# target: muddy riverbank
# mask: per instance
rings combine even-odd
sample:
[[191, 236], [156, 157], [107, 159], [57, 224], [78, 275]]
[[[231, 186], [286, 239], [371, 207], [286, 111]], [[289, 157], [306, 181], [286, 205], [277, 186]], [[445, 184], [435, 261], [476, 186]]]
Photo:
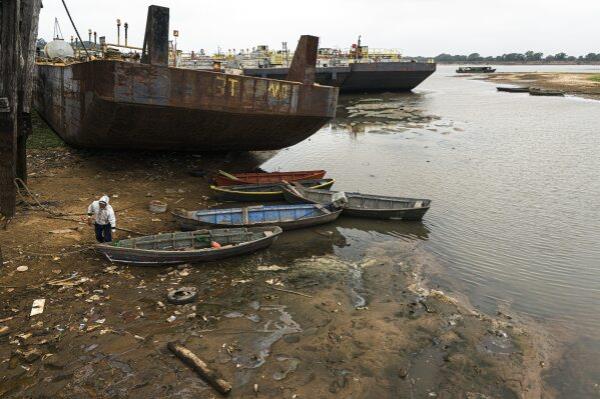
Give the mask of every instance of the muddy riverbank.
[[600, 99], [600, 74], [588, 73], [570, 73], [548, 72], [508, 73], [496, 73], [483, 77], [482, 79], [493, 82], [500, 83], [506, 83], [524, 86], [535, 87], [551, 90], [559, 90], [571, 95], [576, 95], [582, 97], [596, 99]]
[[[0, 275], [0, 343], [0, 397], [83, 397], [116, 398], [176, 397], [182, 398], [219, 396], [166, 349], [167, 341], [181, 341], [234, 384], [231, 397], [305, 398], [309, 397], [526, 398], [552, 397], [552, 392], [544, 388], [542, 376], [552, 364], [549, 340], [509, 315], [487, 316], [431, 287], [421, 270], [435, 262], [417, 243], [398, 238], [379, 242], [353, 242], [339, 232], [345, 228], [360, 229], [362, 221], [342, 220], [335, 224], [285, 234], [270, 249], [245, 257], [195, 266], [144, 268], [113, 265], [87, 249], [93, 243], [92, 230], [77, 219], [84, 213], [88, 203], [104, 192], [112, 196], [120, 227], [152, 234], [176, 228], [167, 214], [155, 215], [147, 211], [148, 200], [163, 199], [170, 207], [197, 208], [220, 205], [211, 199], [206, 178], [192, 176], [188, 171], [237, 170], [256, 168], [269, 154], [242, 159], [238, 156], [215, 157], [169, 154], [98, 153], [61, 148], [41, 148], [30, 151], [30, 186], [44, 206], [53, 213], [69, 214], [62, 219], [48, 217], [52, 214], [21, 203], [18, 215], [0, 236], [4, 259]], [[166, 302], [167, 291], [179, 286], [196, 286], [200, 295], [195, 303], [177, 306]], [[46, 299], [43, 314], [28, 316], [34, 299]], [[17, 271], [18, 266], [27, 266], [27, 271]]]

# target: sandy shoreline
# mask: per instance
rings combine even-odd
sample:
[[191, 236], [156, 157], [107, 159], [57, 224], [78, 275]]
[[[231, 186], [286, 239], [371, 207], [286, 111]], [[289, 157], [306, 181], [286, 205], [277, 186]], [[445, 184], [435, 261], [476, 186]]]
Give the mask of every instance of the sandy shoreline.
[[[495, 73], [481, 77], [481, 79], [497, 83], [505, 83], [524, 86], [535, 87], [552, 90], [558, 90], [563, 91], [567, 94], [579, 96], [594, 99], [600, 99], [600, 74], [588, 73], [538, 72], [529, 72], [525, 73]], [[591, 80], [594, 76], [597, 80]]]
[[[286, 234], [270, 249], [247, 257], [183, 268], [144, 268], [113, 265], [91, 252], [77, 252], [94, 243], [91, 230], [81, 223], [49, 218], [47, 213], [21, 205], [18, 216], [0, 236], [5, 261], [0, 272], [0, 325], [9, 328], [0, 338], [0, 397], [218, 397], [190, 370], [166, 350], [166, 342], [180, 340], [233, 383], [232, 397], [298, 398], [379, 397], [540, 398], [553, 396], [544, 386], [543, 374], [551, 364], [547, 340], [509, 315], [486, 316], [428, 286], [420, 271], [432, 260], [415, 245], [400, 241], [372, 245], [353, 259], [335, 255], [335, 246], [345, 245], [345, 239], [332, 225]], [[168, 214], [154, 215], [147, 211], [148, 200], [161, 198], [170, 205], [190, 209], [213, 206], [206, 179], [190, 176], [188, 170], [242, 169], [256, 167], [261, 161], [173, 154], [100, 153], [60, 148], [30, 151], [30, 186], [53, 211], [80, 215], [97, 194], [111, 193], [121, 228], [153, 233], [176, 228]], [[196, 304], [172, 305], [165, 300], [166, 291], [174, 287], [195, 285], [200, 293]], [[46, 308], [40, 316], [28, 317], [32, 302], [38, 298], [46, 298]], [[272, 287], [301, 292], [309, 297], [276, 291]], [[29, 267], [24, 273], [15, 270], [21, 264]]]

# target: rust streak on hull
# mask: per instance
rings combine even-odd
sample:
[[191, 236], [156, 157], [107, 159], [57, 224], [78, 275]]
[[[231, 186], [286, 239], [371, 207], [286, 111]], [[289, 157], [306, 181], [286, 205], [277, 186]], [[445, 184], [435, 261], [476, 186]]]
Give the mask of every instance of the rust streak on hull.
[[124, 62], [115, 60], [100, 60], [63, 66], [46, 64], [37, 65], [38, 77], [35, 100], [35, 106], [45, 120], [68, 144], [78, 147], [115, 149], [170, 150], [185, 151], [228, 151], [275, 150], [293, 145], [307, 138], [318, 130], [335, 115], [338, 93], [336, 88], [276, 80]]

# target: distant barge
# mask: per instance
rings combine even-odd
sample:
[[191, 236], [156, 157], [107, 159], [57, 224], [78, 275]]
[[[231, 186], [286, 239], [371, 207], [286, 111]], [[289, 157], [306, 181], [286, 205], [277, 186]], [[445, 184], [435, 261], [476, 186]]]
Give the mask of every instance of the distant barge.
[[[414, 62], [378, 62], [362, 63], [358, 62], [343, 66], [317, 67], [316, 72], [316, 82], [322, 85], [339, 87], [341, 93], [360, 92], [405, 91], [411, 91], [436, 71], [436, 63]], [[288, 68], [252, 68], [243, 70], [244, 75], [249, 76], [277, 79], [283, 79], [288, 72]]]

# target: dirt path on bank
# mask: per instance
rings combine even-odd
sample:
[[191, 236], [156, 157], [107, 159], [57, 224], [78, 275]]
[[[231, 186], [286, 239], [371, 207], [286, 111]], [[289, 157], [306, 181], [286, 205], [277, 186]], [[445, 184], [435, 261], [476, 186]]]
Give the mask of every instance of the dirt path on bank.
[[[166, 349], [167, 341], [181, 341], [234, 384], [230, 397], [299, 398], [539, 398], [544, 390], [541, 375], [550, 362], [542, 348], [547, 344], [505, 314], [495, 320], [472, 310], [439, 292], [425, 288], [419, 270], [431, 260], [416, 246], [402, 241], [374, 244], [350, 259], [337, 255], [335, 248], [349, 244], [333, 225], [284, 234], [270, 249], [246, 257], [194, 266], [145, 268], [114, 265], [85, 248], [93, 244], [93, 231], [83, 223], [47, 218], [50, 214], [21, 205], [17, 218], [0, 235], [5, 261], [0, 270], [0, 397], [13, 398], [146, 398], [150, 397], [211, 398], [219, 396]], [[210, 157], [170, 154], [97, 153], [60, 148], [30, 151], [30, 188], [55, 212], [82, 215], [91, 201], [103, 193], [111, 195], [120, 227], [152, 234], [176, 229], [168, 214], [154, 215], [146, 210], [151, 199], [165, 200], [170, 207], [197, 208], [219, 205], [211, 199], [206, 179], [189, 175], [189, 170], [243, 170], [259, 166], [260, 160], [248, 156]], [[176, 306], [166, 302], [167, 291], [180, 286], [196, 286], [200, 294], [196, 303]], [[28, 316], [34, 299], [46, 299], [43, 314]], [[294, 290], [310, 297], [276, 290]], [[18, 266], [28, 266], [28, 271], [18, 272]]]

